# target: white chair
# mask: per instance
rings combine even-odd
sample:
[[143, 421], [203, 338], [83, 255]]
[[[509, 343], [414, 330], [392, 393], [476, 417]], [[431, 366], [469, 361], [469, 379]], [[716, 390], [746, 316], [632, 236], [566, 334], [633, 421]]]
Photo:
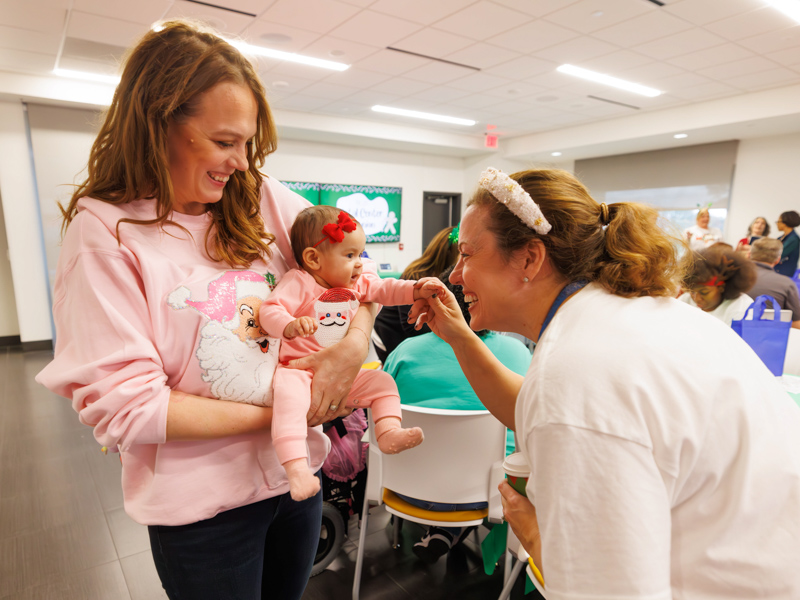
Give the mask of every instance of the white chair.
[[[480, 525], [485, 518], [498, 523], [502, 521], [502, 507], [497, 487], [504, 476], [502, 465], [505, 454], [505, 427], [487, 411], [462, 411], [403, 406], [403, 427], [422, 427], [425, 437], [421, 445], [396, 455], [384, 455], [378, 448], [374, 432], [374, 424], [370, 417], [368, 474], [353, 587], [353, 600], [358, 600], [359, 595], [370, 504], [376, 506], [384, 504], [388, 512], [400, 518], [427, 525], [458, 527]], [[439, 503], [462, 503], [487, 502], [490, 508], [476, 511], [439, 512], [420, 509], [400, 499], [397, 494]]]
[[783, 373], [791, 375], [800, 376], [800, 329], [791, 329], [790, 328]]

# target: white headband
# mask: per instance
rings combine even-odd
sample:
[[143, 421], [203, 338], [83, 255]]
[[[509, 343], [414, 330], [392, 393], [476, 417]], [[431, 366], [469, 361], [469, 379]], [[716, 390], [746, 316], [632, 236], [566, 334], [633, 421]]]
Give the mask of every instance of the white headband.
[[483, 172], [479, 181], [480, 186], [489, 192], [500, 202], [507, 206], [507, 208], [529, 227], [541, 235], [547, 234], [553, 228], [543, 215], [541, 210], [528, 193], [514, 180], [507, 175], [490, 166]]

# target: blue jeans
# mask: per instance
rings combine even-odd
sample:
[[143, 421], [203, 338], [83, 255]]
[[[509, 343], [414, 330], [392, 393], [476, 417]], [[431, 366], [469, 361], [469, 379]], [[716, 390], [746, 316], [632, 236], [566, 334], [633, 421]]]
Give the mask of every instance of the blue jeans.
[[164, 589], [171, 600], [257, 600], [262, 599], [299, 600], [304, 592], [312, 567], [319, 541], [322, 507], [322, 491], [303, 502], [294, 502], [288, 493], [221, 513], [207, 520], [183, 526], [148, 526], [154, 561]]

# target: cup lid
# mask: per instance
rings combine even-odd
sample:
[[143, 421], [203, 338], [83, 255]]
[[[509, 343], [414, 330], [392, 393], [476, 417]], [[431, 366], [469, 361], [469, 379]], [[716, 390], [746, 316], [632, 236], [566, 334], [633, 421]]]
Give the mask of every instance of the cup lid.
[[524, 455], [520, 452], [516, 452], [506, 457], [503, 464], [503, 469], [510, 475], [518, 477], [528, 477], [530, 474], [530, 468]]

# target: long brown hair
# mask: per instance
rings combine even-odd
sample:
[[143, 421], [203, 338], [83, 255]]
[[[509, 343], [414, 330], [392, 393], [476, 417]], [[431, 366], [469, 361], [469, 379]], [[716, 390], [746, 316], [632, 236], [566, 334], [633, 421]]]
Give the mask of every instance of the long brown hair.
[[113, 204], [124, 204], [138, 199], [153, 198], [156, 205], [156, 217], [151, 220], [121, 219], [117, 225], [118, 241], [120, 223], [161, 226], [168, 221], [173, 207], [174, 192], [168, 166], [167, 133], [170, 122], [193, 115], [202, 94], [223, 81], [239, 84], [251, 89], [257, 105], [257, 133], [247, 147], [249, 169], [233, 173], [224, 189], [222, 199], [208, 207], [213, 220], [206, 234], [206, 249], [211, 258], [235, 266], [249, 266], [255, 259], [271, 256], [270, 244], [276, 239], [264, 230], [259, 201], [262, 176], [259, 170], [268, 154], [276, 150], [277, 135], [263, 87], [253, 66], [238, 50], [213, 32], [184, 21], [168, 21], [157, 31], [149, 31], [128, 54], [120, 82], [90, 153], [87, 178], [75, 191], [66, 209], [59, 204], [63, 217], [62, 234], [77, 214], [77, 201], [87, 196]]
[[455, 265], [458, 255], [457, 244], [450, 241], [450, 236], [455, 228], [451, 226], [444, 229], [435, 235], [426, 248], [421, 257], [411, 262], [402, 273], [401, 279], [412, 280], [418, 280], [424, 277], [436, 277], [449, 266]]
[[613, 294], [625, 297], [652, 296], [674, 296], [681, 271], [675, 248], [683, 242], [658, 226], [658, 211], [645, 205], [634, 203], [616, 203], [603, 207], [592, 198], [586, 188], [569, 172], [553, 169], [539, 169], [515, 173], [511, 175], [539, 206], [552, 228], [546, 235], [540, 235], [526, 225], [503, 204], [499, 202], [485, 189], [480, 187], [468, 204], [486, 207], [490, 213], [485, 226], [493, 234], [502, 256], [509, 260], [514, 252], [525, 247], [533, 239], [540, 239], [554, 268], [568, 281], [585, 280], [597, 283]]

